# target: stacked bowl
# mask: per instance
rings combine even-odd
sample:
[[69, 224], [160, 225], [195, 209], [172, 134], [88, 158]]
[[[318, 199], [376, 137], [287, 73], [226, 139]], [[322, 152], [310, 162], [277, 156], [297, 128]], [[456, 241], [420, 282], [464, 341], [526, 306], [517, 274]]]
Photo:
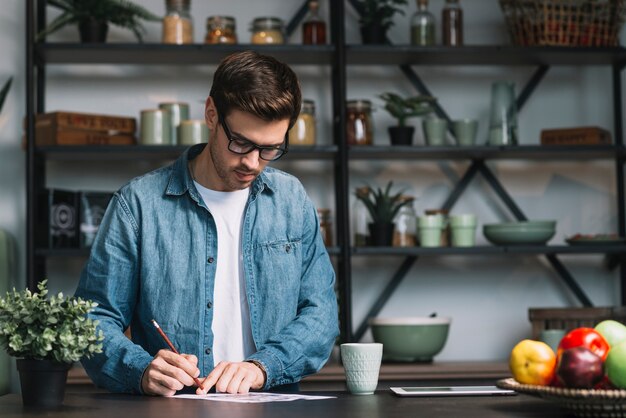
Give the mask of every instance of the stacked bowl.
[[490, 224], [483, 225], [483, 233], [487, 240], [496, 245], [542, 245], [549, 241], [555, 234], [556, 230], [556, 220], [536, 220], [532, 221], [524, 221]]

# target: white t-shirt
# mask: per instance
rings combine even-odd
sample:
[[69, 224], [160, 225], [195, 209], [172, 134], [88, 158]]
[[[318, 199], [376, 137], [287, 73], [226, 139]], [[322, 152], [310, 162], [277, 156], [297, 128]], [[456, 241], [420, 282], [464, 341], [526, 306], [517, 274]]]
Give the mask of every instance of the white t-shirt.
[[246, 288], [243, 273], [243, 258], [241, 248], [241, 229], [244, 210], [249, 194], [249, 188], [232, 192], [223, 192], [207, 189], [198, 183], [194, 182], [197, 189], [214, 218], [217, 228], [218, 246], [216, 271], [214, 287], [212, 332], [214, 336], [213, 349], [214, 363], [215, 367], [220, 361], [242, 361], [256, 351], [251, 330], [249, 307], [246, 296]]

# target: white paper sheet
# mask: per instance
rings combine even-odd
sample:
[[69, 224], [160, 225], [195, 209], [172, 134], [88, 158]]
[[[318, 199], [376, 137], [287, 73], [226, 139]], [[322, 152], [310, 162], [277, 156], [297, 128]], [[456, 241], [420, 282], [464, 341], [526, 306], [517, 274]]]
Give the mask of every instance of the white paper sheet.
[[330, 396], [316, 396], [296, 394], [284, 394], [261, 392], [251, 392], [247, 394], [236, 394], [214, 393], [199, 395], [192, 394], [188, 395], [175, 395], [174, 398], [201, 400], [225, 402], [246, 403], [257, 403], [278, 402], [282, 402], [300, 400], [312, 400], [331, 399], [336, 397]]

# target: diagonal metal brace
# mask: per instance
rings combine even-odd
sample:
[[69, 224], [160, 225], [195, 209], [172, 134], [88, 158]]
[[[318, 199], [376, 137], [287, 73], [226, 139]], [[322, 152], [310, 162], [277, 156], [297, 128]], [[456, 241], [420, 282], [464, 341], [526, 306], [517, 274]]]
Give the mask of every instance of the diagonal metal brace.
[[457, 183], [455, 187], [452, 191], [447, 199], [443, 204], [442, 209], [449, 211], [454, 205], [459, 198], [463, 193], [471, 181], [475, 176], [478, 172], [479, 164], [479, 160], [474, 160], [462, 177]]

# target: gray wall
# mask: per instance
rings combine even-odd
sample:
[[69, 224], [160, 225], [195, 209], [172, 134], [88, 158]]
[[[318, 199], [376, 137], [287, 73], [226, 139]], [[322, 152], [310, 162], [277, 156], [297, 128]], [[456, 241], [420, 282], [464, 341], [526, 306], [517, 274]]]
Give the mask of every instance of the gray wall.
[[[541, 258], [524, 256], [456, 257], [422, 257], [381, 314], [385, 316], [418, 316], [433, 313], [454, 318], [449, 340], [438, 360], [484, 360], [505, 359], [515, 341], [530, 335], [527, 307], [578, 306], [575, 299]], [[203, 102], [210, 88], [213, 66], [175, 66], [147, 67], [129, 66], [51, 66], [48, 70], [47, 110], [73, 110], [138, 116], [141, 109], [154, 107], [160, 101], [181, 100], [191, 103], [191, 117], [202, 118]], [[531, 219], [558, 219], [557, 234], [550, 243], [561, 244], [564, 238], [575, 233], [614, 232], [617, 227], [613, 164], [606, 161], [553, 163], [517, 161], [490, 163], [490, 166]], [[7, 58], [0, 61], [0, 82], [12, 74], [17, 78], [0, 119], [0, 226], [18, 237], [20, 259], [19, 286], [24, 284], [25, 201], [24, 180], [24, 155], [20, 149], [21, 119], [24, 114], [24, 7], [21, 0], [7, 0], [0, 16], [0, 49]], [[536, 144], [542, 128], [593, 125], [613, 129], [610, 69], [603, 67], [553, 67], [520, 114], [520, 135], [522, 144]], [[497, 80], [513, 80], [519, 88], [533, 75], [533, 67], [458, 67], [415, 67], [453, 119], [467, 117], [480, 119], [479, 138], [484, 141], [488, 119], [490, 84]], [[417, 211], [440, 206], [468, 164], [466, 162], [351, 162], [351, 188], [357, 187], [365, 181], [381, 184], [391, 179], [417, 197]], [[115, 190], [130, 178], [157, 166], [140, 161], [128, 164], [48, 163], [48, 186], [87, 190]], [[384, 91], [412, 92], [412, 87], [395, 67], [362, 66], [348, 69], [348, 97], [374, 100], [375, 144], [388, 144], [386, 127], [395, 123], [384, 111], [377, 95]], [[248, 25], [255, 16], [272, 15], [288, 19], [298, 8], [300, 1], [261, 0], [253, 2], [192, 1], [196, 43], [204, 39], [206, 16], [217, 14], [236, 16], [239, 41], [249, 41]], [[353, 290], [355, 327], [402, 259], [380, 257], [366, 260], [355, 259]], [[597, 306], [619, 304], [617, 274], [604, 270], [601, 256], [562, 257], [565, 263]], [[466, 44], [504, 44], [509, 42], [497, 0], [464, 1]], [[328, 67], [297, 66], [305, 97], [316, 101], [319, 143], [331, 143], [331, 93]], [[277, 166], [299, 175], [318, 207], [334, 207], [330, 164], [322, 162], [285, 162]], [[483, 181], [477, 179], [453, 209], [453, 213], [478, 213], [480, 224], [510, 219], [510, 215]], [[50, 289], [73, 292], [84, 259], [54, 259], [49, 262]], [[399, 16], [390, 36], [394, 43], [408, 43], [409, 21], [417, 6], [411, 1], [405, 16]], [[354, 11], [347, 6], [347, 42], [360, 43]], [[50, 41], [76, 41], [78, 32], [73, 26], [53, 36]], [[112, 27], [109, 42], [133, 41], [131, 33]], [[164, 13], [164, 0], [136, 1], [158, 14]], [[160, 24], [149, 23], [146, 42], [160, 42]], [[444, 0], [432, 0], [430, 5], [438, 20]], [[418, 119], [410, 121], [418, 128], [417, 143], [423, 143]], [[300, 32], [295, 33], [289, 43], [300, 43]], [[328, 1], [321, 1], [323, 13], [327, 13]], [[486, 243], [479, 231], [478, 244]]]

